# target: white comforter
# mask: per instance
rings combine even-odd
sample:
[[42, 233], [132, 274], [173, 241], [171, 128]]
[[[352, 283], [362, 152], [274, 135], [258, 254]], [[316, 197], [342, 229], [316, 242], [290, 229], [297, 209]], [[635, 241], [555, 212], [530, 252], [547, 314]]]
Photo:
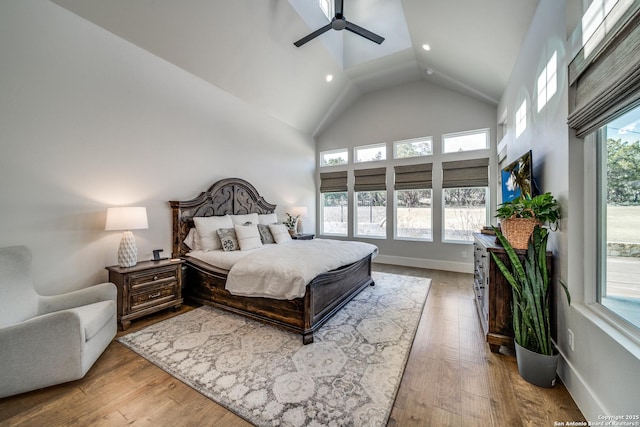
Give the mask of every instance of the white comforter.
[[377, 246], [368, 243], [322, 239], [312, 240], [294, 240], [289, 243], [273, 245], [266, 250], [254, 251], [236, 261], [229, 272], [225, 288], [234, 295], [267, 297], [277, 299], [292, 299], [304, 296], [306, 285], [318, 275], [323, 273], [357, 261], [372, 253], [377, 256]]

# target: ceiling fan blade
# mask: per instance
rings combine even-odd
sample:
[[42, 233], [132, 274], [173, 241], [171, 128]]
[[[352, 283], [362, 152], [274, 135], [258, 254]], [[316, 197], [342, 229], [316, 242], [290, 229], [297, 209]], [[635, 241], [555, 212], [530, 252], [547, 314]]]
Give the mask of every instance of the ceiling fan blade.
[[326, 32], [332, 28], [331, 24], [329, 24], [313, 32], [299, 40], [293, 43], [296, 47], [300, 47], [301, 46], [322, 34]]
[[347, 21], [345, 29], [350, 31], [361, 36], [370, 40], [378, 44], [380, 44], [386, 39], [380, 36], [357, 25]]
[[334, 13], [336, 17], [342, 17], [343, 15], [343, 0], [335, 0], [334, 7]]

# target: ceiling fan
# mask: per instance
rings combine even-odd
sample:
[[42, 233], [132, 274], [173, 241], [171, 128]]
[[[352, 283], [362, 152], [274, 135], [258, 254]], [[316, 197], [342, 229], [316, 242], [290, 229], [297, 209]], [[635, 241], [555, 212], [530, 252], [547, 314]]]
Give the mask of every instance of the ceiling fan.
[[343, 14], [343, 0], [335, 0], [335, 15], [330, 23], [313, 32], [294, 43], [297, 48], [331, 29], [338, 30], [343, 30], [345, 29], [361, 36], [378, 44], [380, 44], [386, 39], [355, 24], [346, 20]]

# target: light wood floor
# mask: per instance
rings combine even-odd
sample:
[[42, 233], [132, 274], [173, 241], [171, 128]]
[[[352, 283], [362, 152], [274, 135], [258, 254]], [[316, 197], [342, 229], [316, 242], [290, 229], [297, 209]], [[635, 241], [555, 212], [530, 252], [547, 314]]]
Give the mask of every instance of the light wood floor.
[[[471, 290], [472, 275], [374, 264], [374, 270], [432, 278], [433, 282], [388, 425], [399, 426], [553, 426], [555, 421], [585, 421], [564, 386], [560, 383], [550, 390], [527, 384], [518, 374], [515, 359], [510, 351], [504, 348], [500, 354], [491, 353], [481, 333]], [[82, 380], [0, 400], [0, 426], [57, 426], [61, 425], [96, 426], [150, 425], [157, 426], [245, 426], [249, 424], [114, 341]], [[170, 310], [133, 322], [127, 333], [176, 314]], [[181, 313], [193, 308], [183, 305]]]

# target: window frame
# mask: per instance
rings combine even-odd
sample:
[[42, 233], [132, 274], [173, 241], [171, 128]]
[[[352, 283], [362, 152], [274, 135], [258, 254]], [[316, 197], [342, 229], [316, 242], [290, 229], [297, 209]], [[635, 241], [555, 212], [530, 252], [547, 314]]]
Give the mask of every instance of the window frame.
[[[319, 154], [319, 167], [324, 168], [322, 167], [344, 166], [349, 164], [349, 149], [347, 148], [341, 148], [339, 149], [335, 149], [323, 151], [322, 150]], [[327, 164], [323, 164], [324, 160], [324, 155], [331, 154], [336, 154], [339, 153], [345, 153], [346, 157], [346, 159], [345, 163], [336, 164], [336, 165]]]
[[515, 139], [519, 138], [524, 132], [527, 128], [528, 124], [527, 123], [527, 101], [525, 98], [522, 102], [517, 110], [516, 110], [514, 118], [515, 127]]
[[473, 244], [473, 239], [469, 240], [460, 240], [446, 239], [445, 235], [446, 227], [445, 223], [446, 219], [445, 211], [446, 207], [445, 200], [445, 192], [449, 190], [464, 188], [480, 188], [484, 189], [485, 193], [485, 214], [484, 225], [489, 224], [490, 206], [490, 200], [489, 187], [469, 186], [459, 186], [461, 187], [441, 188], [441, 243], [458, 244]]
[[[403, 140], [398, 140], [393, 142], [393, 159], [412, 159], [433, 156], [433, 136], [428, 136], [426, 137], [422, 137]], [[424, 141], [429, 141], [430, 145], [430, 153], [417, 155], [414, 156], [398, 157], [397, 152], [398, 154], [398, 145], [403, 144], [418, 143]]]
[[[368, 190], [364, 191], [353, 191], [353, 210], [354, 208], [353, 217], [353, 236], [359, 238], [377, 239], [386, 240], [388, 239], [388, 226], [389, 222], [388, 213], [388, 190]], [[385, 213], [384, 218], [385, 223], [384, 228], [384, 235], [380, 236], [378, 235], [374, 235], [358, 234], [358, 195], [361, 193], [372, 193], [374, 192], [384, 193], [385, 197], [385, 202], [384, 209]]]
[[[486, 150], [490, 148], [490, 128], [485, 128], [481, 129], [458, 132], [442, 134], [441, 138], [442, 144], [441, 150], [443, 155], [449, 155], [459, 153], [465, 153], [477, 151]], [[470, 135], [474, 135], [475, 134], [484, 134], [485, 140], [485, 146], [481, 148], [466, 149], [459, 151], [446, 151], [446, 139], [449, 137], [453, 138], [458, 137]]]
[[[554, 52], [538, 77], [537, 84], [538, 89], [537, 92], [537, 112], [540, 113], [545, 107], [557, 92], [558, 84], [557, 51]], [[553, 92], [549, 94], [549, 88], [553, 86]], [[550, 66], [553, 65], [553, 70], [550, 75]], [[553, 81], [553, 85], [549, 84]]]
[[[433, 205], [434, 207], [433, 198], [434, 192], [433, 188], [423, 188], [421, 189], [415, 189], [393, 190], [393, 218], [394, 222], [393, 233], [393, 239], [399, 241], [408, 241], [429, 242], [433, 242], [434, 240], [433, 213], [434, 211]], [[402, 237], [398, 236], [398, 208], [397, 201], [398, 203], [397, 194], [400, 191], [410, 191], [413, 190], [419, 191], [422, 190], [427, 190], [431, 191], [431, 204], [429, 210], [431, 211], [430, 214], [431, 219], [430, 224], [430, 237]]]
[[[349, 237], [349, 231], [350, 217], [351, 213], [349, 210], [349, 191], [336, 191], [332, 192], [320, 192], [320, 202], [319, 200], [320, 209], [319, 234], [324, 236]], [[325, 204], [324, 201], [325, 195], [330, 194], [334, 194], [337, 193], [344, 193], [346, 196], [346, 201], [345, 205], [347, 209], [346, 216], [346, 225], [347, 225], [345, 233], [334, 233], [326, 232], [324, 228], [324, 222], [325, 224], [324, 215]]]
[[[357, 146], [353, 148], [353, 163], [355, 164], [370, 163], [374, 162], [387, 161], [387, 146], [387, 142], [382, 142], [384, 143], [379, 143]], [[381, 146], [384, 158], [380, 159], [366, 160], [358, 160], [358, 151], [368, 149], [376, 148]]]

